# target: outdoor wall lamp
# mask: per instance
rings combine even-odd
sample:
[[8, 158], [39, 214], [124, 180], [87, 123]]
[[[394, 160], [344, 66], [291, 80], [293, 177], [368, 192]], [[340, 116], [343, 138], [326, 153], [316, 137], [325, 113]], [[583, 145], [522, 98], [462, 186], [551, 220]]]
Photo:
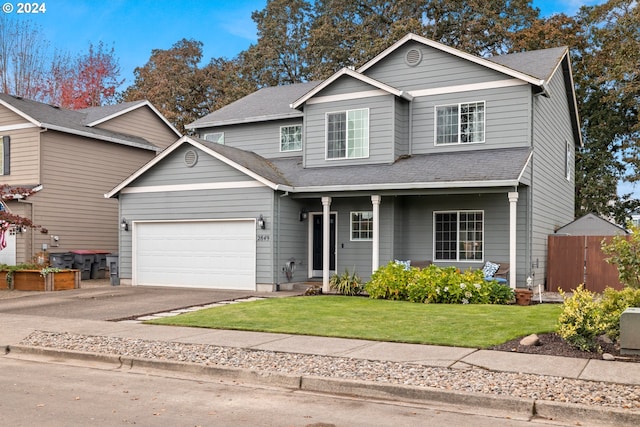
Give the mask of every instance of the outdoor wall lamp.
[[266, 224], [262, 214], [260, 214], [260, 215], [257, 222], [258, 226], [260, 229], [264, 229], [266, 228]]
[[129, 230], [129, 226], [127, 221], [126, 218], [123, 217], [121, 221], [120, 226], [122, 231], [127, 231]]
[[299, 219], [301, 222], [306, 220], [308, 217], [308, 213], [306, 209], [304, 208], [302, 208], [299, 215]]

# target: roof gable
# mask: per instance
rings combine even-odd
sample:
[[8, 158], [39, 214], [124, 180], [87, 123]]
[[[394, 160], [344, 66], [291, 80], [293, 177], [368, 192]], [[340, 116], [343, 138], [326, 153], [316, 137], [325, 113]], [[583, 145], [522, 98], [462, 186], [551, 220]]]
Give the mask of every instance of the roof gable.
[[130, 146], [152, 151], [160, 151], [160, 149], [142, 137], [86, 126], [87, 112], [80, 110], [70, 110], [6, 94], [0, 92], [0, 104], [9, 109], [34, 125], [42, 128], [81, 136]]
[[86, 126], [93, 127], [113, 119], [124, 115], [132, 111], [142, 108], [148, 108], [155, 114], [178, 136], [182, 136], [178, 130], [147, 100], [139, 100], [141, 101], [127, 102], [119, 104], [96, 107], [92, 107], [80, 110], [82, 112], [86, 113], [85, 124]]
[[369, 69], [384, 59], [401, 46], [410, 41], [414, 41], [449, 54], [466, 60], [491, 69], [512, 77], [522, 80], [533, 85], [540, 86], [544, 84], [543, 80], [527, 74], [521, 71], [514, 69], [505, 66], [488, 60], [459, 50], [420, 36], [410, 33], [404, 37], [366, 63], [356, 71], [360, 73], [364, 73]]
[[392, 87], [348, 68], [343, 68], [332, 76], [316, 86], [314, 88], [292, 103], [291, 107], [296, 109], [326, 88], [333, 84], [341, 78], [345, 76], [358, 80], [364, 83], [389, 94], [409, 100], [409, 101], [413, 99], [412, 95]]

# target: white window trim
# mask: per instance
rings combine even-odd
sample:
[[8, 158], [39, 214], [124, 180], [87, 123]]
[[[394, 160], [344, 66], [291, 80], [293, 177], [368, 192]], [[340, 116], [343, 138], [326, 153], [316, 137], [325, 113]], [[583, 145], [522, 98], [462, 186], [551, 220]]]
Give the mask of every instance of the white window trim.
[[[485, 100], [481, 100], [479, 101], [470, 101], [464, 102], [435, 105], [434, 110], [434, 146], [441, 146], [464, 145], [478, 144], [485, 143], [486, 141], [487, 104]], [[460, 117], [461, 105], [468, 104], [477, 104], [481, 102], [484, 106], [484, 123], [483, 138], [481, 141], [467, 142], [461, 142], [460, 133]], [[452, 106], [458, 106], [458, 142], [442, 143], [438, 143], [437, 140], [438, 135], [437, 116], [438, 108], [447, 107]]]
[[[361, 210], [357, 210], [359, 211], [351, 211], [349, 216], [350, 220], [350, 229], [349, 227], [350, 235], [350, 241], [355, 242], [369, 242], [373, 240], [373, 211]], [[353, 223], [354, 225], [353, 218], [353, 214], [355, 214], [356, 213], [370, 213], [372, 214], [371, 223], [372, 227], [370, 231], [372, 237], [370, 238], [353, 238]]]
[[[225, 145], [225, 132], [207, 132], [202, 135], [202, 139], [206, 140], [206, 141], [214, 143], [218, 143], [222, 145]], [[219, 135], [221, 136], [217, 139], [220, 140], [221, 138], [221, 142], [208, 140], [208, 139], [205, 138], [210, 135]]]
[[[280, 126], [279, 141], [279, 152], [281, 153], [294, 152], [298, 152], [302, 151], [303, 141], [302, 133], [303, 129], [302, 124], [294, 124], [292, 125], [286, 125]], [[301, 140], [300, 141], [300, 147], [299, 149], [291, 150], [283, 150], [282, 147], [282, 132], [283, 128], [289, 128], [292, 127], [299, 127], [300, 129]]]
[[[346, 109], [342, 110], [330, 111], [325, 113], [325, 131], [324, 129], [325, 147], [324, 152], [325, 156], [325, 160], [330, 161], [338, 161], [356, 159], [369, 158], [370, 148], [370, 132], [368, 132], [367, 139], [367, 156], [348, 157], [349, 148], [348, 145], [344, 151], [348, 154], [344, 157], [336, 157], [332, 158], [328, 157], [328, 115], [333, 114], [344, 113], [346, 114], [350, 111], [355, 111], [362, 110], [366, 111], [367, 117], [367, 122], [370, 131], [370, 108], [353, 108], [351, 109]], [[348, 135], [348, 128], [346, 131]], [[348, 138], [346, 142], [348, 144]]]
[[[451, 210], [433, 211], [433, 218], [432, 227], [433, 245], [432, 258], [434, 262], [454, 262], [477, 263], [484, 263], [485, 253], [486, 248], [485, 231], [486, 218], [484, 210], [478, 209], [468, 209], [466, 210]], [[483, 247], [482, 254], [482, 258], [477, 260], [460, 260], [460, 213], [478, 212], [482, 213], [482, 243]], [[456, 259], [436, 259], [436, 214], [457, 213], [456, 227], [457, 225], [456, 234]]]

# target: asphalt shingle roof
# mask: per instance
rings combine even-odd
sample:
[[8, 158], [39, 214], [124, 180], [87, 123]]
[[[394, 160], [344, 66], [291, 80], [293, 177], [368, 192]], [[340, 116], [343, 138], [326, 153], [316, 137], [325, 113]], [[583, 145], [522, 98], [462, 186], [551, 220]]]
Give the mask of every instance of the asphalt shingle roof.
[[303, 112], [290, 108], [291, 104], [318, 85], [319, 81], [263, 88], [201, 118], [186, 126], [191, 129], [252, 122], [298, 117], [303, 117]]
[[392, 187], [402, 188], [412, 184], [428, 184], [432, 187], [437, 187], [441, 183], [444, 189], [454, 182], [483, 184], [492, 181], [516, 181], [527, 163], [530, 153], [529, 147], [471, 151], [415, 155], [401, 158], [390, 164], [370, 164], [313, 168], [303, 168], [301, 157], [282, 158], [268, 160], [252, 152], [192, 138], [218, 153], [273, 183], [311, 191], [314, 188], [342, 186], [372, 186], [379, 185], [388, 189]]
[[548, 80], [552, 75], [554, 71], [557, 67], [560, 61], [567, 51], [567, 47], [561, 47], [538, 50], [496, 56], [488, 58], [489, 61], [499, 64], [541, 80]]
[[[130, 145], [151, 150], [157, 151], [157, 147], [145, 139], [140, 137], [107, 130], [95, 127], [86, 126], [86, 123], [91, 123], [90, 117], [95, 117], [99, 114], [97, 109], [106, 108], [109, 113], [109, 107], [96, 107], [95, 111], [89, 112], [82, 110], [70, 110], [2, 93], [0, 93], [0, 101], [10, 105], [15, 109], [23, 113], [37, 122], [42, 128], [53, 128], [59, 131], [75, 134], [80, 134], [93, 137], [98, 139]], [[103, 114], [104, 117], [109, 114]]]

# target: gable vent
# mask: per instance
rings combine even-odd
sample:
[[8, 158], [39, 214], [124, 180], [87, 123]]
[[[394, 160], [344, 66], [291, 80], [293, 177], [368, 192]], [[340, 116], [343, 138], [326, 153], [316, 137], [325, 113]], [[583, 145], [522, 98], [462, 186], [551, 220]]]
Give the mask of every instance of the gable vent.
[[196, 165], [198, 158], [198, 157], [197, 153], [193, 150], [188, 150], [185, 154], [184, 159], [185, 165], [188, 167], [192, 167]]
[[409, 50], [408, 50], [405, 57], [405, 61], [407, 65], [411, 66], [415, 66], [419, 64], [421, 62], [422, 58], [422, 52], [417, 48], [413, 48]]

